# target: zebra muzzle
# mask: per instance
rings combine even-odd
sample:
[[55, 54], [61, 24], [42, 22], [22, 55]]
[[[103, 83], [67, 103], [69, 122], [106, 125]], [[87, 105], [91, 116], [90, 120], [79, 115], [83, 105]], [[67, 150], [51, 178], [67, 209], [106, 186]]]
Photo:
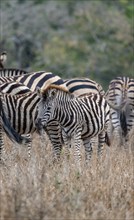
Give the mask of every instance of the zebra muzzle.
[[39, 119], [36, 119], [35, 124], [35, 128], [36, 126], [37, 132], [41, 135], [42, 134], [43, 126], [41, 120], [41, 118], [37, 118]]

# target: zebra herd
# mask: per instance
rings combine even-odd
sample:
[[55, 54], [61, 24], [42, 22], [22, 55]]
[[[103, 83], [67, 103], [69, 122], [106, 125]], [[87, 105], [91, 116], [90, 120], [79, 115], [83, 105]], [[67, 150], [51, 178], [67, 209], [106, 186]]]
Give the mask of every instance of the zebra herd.
[[[87, 78], [75, 78], [65, 80], [50, 72], [43, 71], [28, 73], [25, 71], [16, 69], [5, 69], [3, 63], [6, 54], [2, 54], [0, 61], [0, 91], [1, 89], [0, 98], [1, 105], [0, 113], [0, 155], [4, 149], [4, 144], [2, 132], [2, 129], [6, 131], [7, 135], [13, 140], [21, 144], [27, 144], [29, 157], [30, 155], [32, 141], [32, 137], [37, 130], [41, 135], [43, 130], [46, 132], [52, 144], [53, 150], [53, 156], [55, 160], [60, 159], [63, 144], [65, 144], [67, 152], [70, 145], [70, 141], [73, 137], [74, 141], [75, 155], [78, 160], [81, 160], [80, 149], [81, 143], [83, 143], [85, 150], [85, 155], [86, 161], [90, 160], [92, 152], [92, 138], [94, 137], [98, 138], [98, 154], [101, 155], [103, 151], [104, 144], [110, 145], [113, 130], [120, 140], [120, 146], [122, 143], [123, 138], [128, 141], [130, 132], [134, 125], [134, 79], [130, 79], [129, 77], [118, 77], [111, 81], [107, 92], [105, 93], [102, 87], [96, 82]], [[5, 128], [4, 119], [6, 118], [10, 126], [8, 126], [8, 132]]]

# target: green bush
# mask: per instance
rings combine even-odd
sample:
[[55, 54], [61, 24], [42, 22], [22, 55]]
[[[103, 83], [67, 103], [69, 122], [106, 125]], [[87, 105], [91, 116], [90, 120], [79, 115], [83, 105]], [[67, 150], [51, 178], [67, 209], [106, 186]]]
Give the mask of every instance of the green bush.
[[[84, 76], [89, 77], [98, 81], [106, 88], [110, 80], [114, 77], [124, 75], [133, 77], [133, 26], [132, 22], [133, 18], [133, 5], [131, 1], [126, 0], [110, 1], [111, 4], [107, 4], [107, 1], [69, 1], [53, 0], [49, 1], [45, 0], [23, 1], [18, 0], [14, 1], [7, 1], [2, 1], [2, 11], [1, 15], [2, 19], [1, 50], [6, 50], [8, 55], [8, 66], [20, 67], [35, 71], [37, 70], [44, 69], [47, 71], [51, 71], [65, 78], [77, 76]], [[30, 45], [25, 46], [27, 41]]]

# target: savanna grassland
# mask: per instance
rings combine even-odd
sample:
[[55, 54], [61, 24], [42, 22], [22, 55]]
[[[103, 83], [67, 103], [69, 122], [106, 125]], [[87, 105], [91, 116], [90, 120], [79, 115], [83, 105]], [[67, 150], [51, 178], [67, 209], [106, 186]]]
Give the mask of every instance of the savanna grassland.
[[0, 214], [1, 220], [12, 219], [20, 220], [53, 219], [58, 219], [72, 220], [79, 219], [98, 220], [102, 219], [107, 220], [114, 220], [133, 219], [134, 215], [134, 187], [133, 183], [134, 173], [134, 140], [132, 137], [126, 149], [117, 147], [115, 139], [111, 147], [106, 147], [103, 156], [102, 161], [98, 161], [96, 155], [96, 151], [94, 148], [94, 153], [90, 165], [86, 166], [83, 159], [81, 164], [82, 170], [80, 174], [74, 162], [73, 154], [71, 149], [71, 155], [69, 161], [65, 160], [64, 151], [62, 154], [62, 159], [60, 164], [52, 164], [51, 150], [51, 146], [49, 141], [46, 137], [42, 147], [40, 139], [35, 133], [33, 144], [31, 159], [28, 159], [27, 152], [27, 148], [23, 146], [16, 146], [6, 139], [6, 151], [3, 155], [3, 159], [0, 170], [0, 195]]

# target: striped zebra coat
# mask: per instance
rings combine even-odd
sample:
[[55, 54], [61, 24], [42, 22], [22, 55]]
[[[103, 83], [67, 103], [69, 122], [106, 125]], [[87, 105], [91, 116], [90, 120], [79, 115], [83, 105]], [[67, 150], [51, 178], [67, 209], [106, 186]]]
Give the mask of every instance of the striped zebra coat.
[[4, 145], [2, 133], [3, 129], [4, 129], [5, 132], [9, 138], [13, 141], [15, 141], [20, 144], [26, 144], [30, 141], [27, 138], [23, 137], [16, 132], [11, 125], [8, 118], [7, 117], [5, 113], [5, 109], [3, 107], [3, 98], [1, 92], [0, 95], [0, 161], [1, 159], [1, 154], [3, 146]]
[[104, 90], [103, 90], [102, 86], [95, 81], [92, 80], [88, 78], [84, 78], [78, 77], [76, 78], [75, 78], [64, 80], [64, 82], [66, 86], [67, 87], [69, 92], [75, 94], [77, 96], [81, 96], [79, 95], [90, 93], [90, 92], [96, 94], [96, 93], [101, 95], [104, 96], [105, 94]]
[[0, 77], [13, 77], [23, 75], [28, 74], [28, 72], [24, 70], [20, 69], [10, 68], [2, 68], [4, 69], [0, 69]]
[[[43, 72], [39, 71], [41, 72], [36, 72], [32, 74], [30, 74], [23, 76], [17, 77], [14, 79], [18, 82], [22, 83], [28, 87], [29, 87], [31, 91], [36, 91], [34, 90], [38, 87], [42, 89], [47, 88], [49, 84], [61, 85], [64, 87], [65, 87], [72, 93], [77, 95], [78, 96], [87, 93], [91, 92], [99, 94], [104, 95], [105, 92], [104, 91], [100, 85], [94, 81], [87, 78], [77, 78], [65, 80], [61, 80], [61, 78], [57, 76], [55, 76], [51, 73]], [[54, 122], [54, 123], [51, 122], [47, 128], [47, 130], [46, 131], [52, 143], [53, 147], [53, 151], [54, 161], [56, 158], [56, 160], [60, 158], [61, 150], [62, 150], [63, 138], [62, 138], [60, 126]]]
[[60, 125], [62, 130], [62, 134], [65, 144], [68, 145], [68, 140], [73, 137], [74, 139], [75, 151], [75, 155], [79, 161], [81, 157], [80, 150], [81, 140], [82, 140], [85, 148], [85, 152], [86, 160], [88, 160], [91, 158], [92, 148], [90, 141], [93, 136], [99, 135], [98, 154], [101, 154], [105, 140], [108, 126], [109, 122], [109, 114], [110, 110], [109, 106], [106, 101], [103, 97], [97, 94], [89, 94], [80, 97], [76, 97], [64, 90], [54, 88], [51, 85], [47, 90], [39, 91], [38, 92], [41, 97], [41, 101], [38, 105], [38, 114], [36, 122], [36, 126], [39, 132], [41, 130], [53, 121], [57, 121]]
[[[108, 101], [110, 105], [111, 102], [112, 106], [112, 107], [110, 111], [111, 119], [114, 131], [119, 140], [119, 145], [121, 145], [123, 144], [123, 140], [125, 137], [125, 141], [128, 141], [130, 132], [132, 128], [134, 125], [134, 79], [130, 79], [129, 77], [117, 77], [111, 81], [109, 85], [108, 91], [106, 93], [106, 98]], [[127, 104], [123, 105], [122, 104], [123, 102]]]
[[[38, 73], [33, 75], [33, 77], [31, 73], [26, 76], [19, 77], [21, 82], [22, 79], [24, 83], [25, 84], [29, 86], [29, 90], [27, 87], [20, 83], [15, 82], [5, 83], [2, 86], [1, 84], [1, 88], [2, 92], [10, 93], [15, 95], [16, 94], [23, 94], [27, 91], [28, 93], [30, 89], [32, 84], [31, 81], [34, 83], [34, 86], [38, 84], [39, 85], [41, 86], [42, 85], [42, 81], [44, 81], [43, 86], [44, 86], [46, 79], [46, 85], [47, 85], [51, 82], [50, 80], [51, 78], [53, 83], [56, 78], [51, 77], [54, 75], [51, 73], [52, 75], [49, 74], [44, 72], [41, 74], [37, 72]], [[104, 91], [103, 91], [101, 86], [94, 81], [91, 80], [86, 78], [74, 78], [72, 79], [71, 79], [64, 81], [63, 86], [63, 88], [65, 84], [65, 88], [68, 87], [69, 91], [77, 95], [78, 96], [87, 93], [91, 92], [95, 93], [104, 94]], [[57, 123], [52, 123], [48, 126], [46, 131], [51, 141], [53, 146], [53, 150], [54, 158], [59, 158], [62, 147], [62, 141], [63, 143], [61, 132], [61, 130]], [[38, 78], [38, 74], [41, 76], [39, 80]], [[58, 81], [59, 77], [58, 76], [56, 83], [58, 83]], [[59, 83], [63, 82], [60, 79]], [[37, 82], [36, 80], [37, 77]], [[47, 80], [48, 78], [48, 82]]]
[[[30, 158], [31, 142], [31, 136], [36, 130], [35, 126], [35, 122], [37, 114], [36, 109], [37, 109], [37, 105], [39, 101], [39, 98], [36, 92], [32, 92], [25, 86], [16, 83], [11, 82], [6, 85], [1, 86], [2, 91], [4, 91], [6, 88], [6, 92], [10, 92], [9, 91], [15, 94], [16, 92], [16, 95], [9, 94], [5, 93], [1, 93], [3, 100], [4, 105], [6, 114], [10, 121], [11, 125], [15, 130], [17, 132], [21, 135], [26, 135], [27, 139], [29, 139], [28, 146], [29, 156]], [[27, 93], [23, 93], [27, 88]], [[54, 131], [57, 135], [57, 130], [55, 130]], [[52, 140], [53, 138], [53, 130], [52, 132]], [[1, 140], [2, 140], [2, 135], [0, 136]], [[51, 136], [51, 130], [49, 133], [50, 133]], [[4, 144], [3, 147], [4, 149]]]
[[38, 101], [39, 103], [39, 98], [36, 93], [29, 92], [29, 93], [21, 95], [14, 95], [1, 93], [1, 94], [3, 101], [4, 109], [7, 117], [10, 122], [11, 125], [15, 131], [19, 134], [25, 136], [26, 134], [28, 141], [29, 139], [28, 144], [29, 156], [30, 158], [31, 143], [31, 139], [30, 137], [32, 133], [36, 130], [34, 122], [35, 122], [37, 114], [36, 109]]

